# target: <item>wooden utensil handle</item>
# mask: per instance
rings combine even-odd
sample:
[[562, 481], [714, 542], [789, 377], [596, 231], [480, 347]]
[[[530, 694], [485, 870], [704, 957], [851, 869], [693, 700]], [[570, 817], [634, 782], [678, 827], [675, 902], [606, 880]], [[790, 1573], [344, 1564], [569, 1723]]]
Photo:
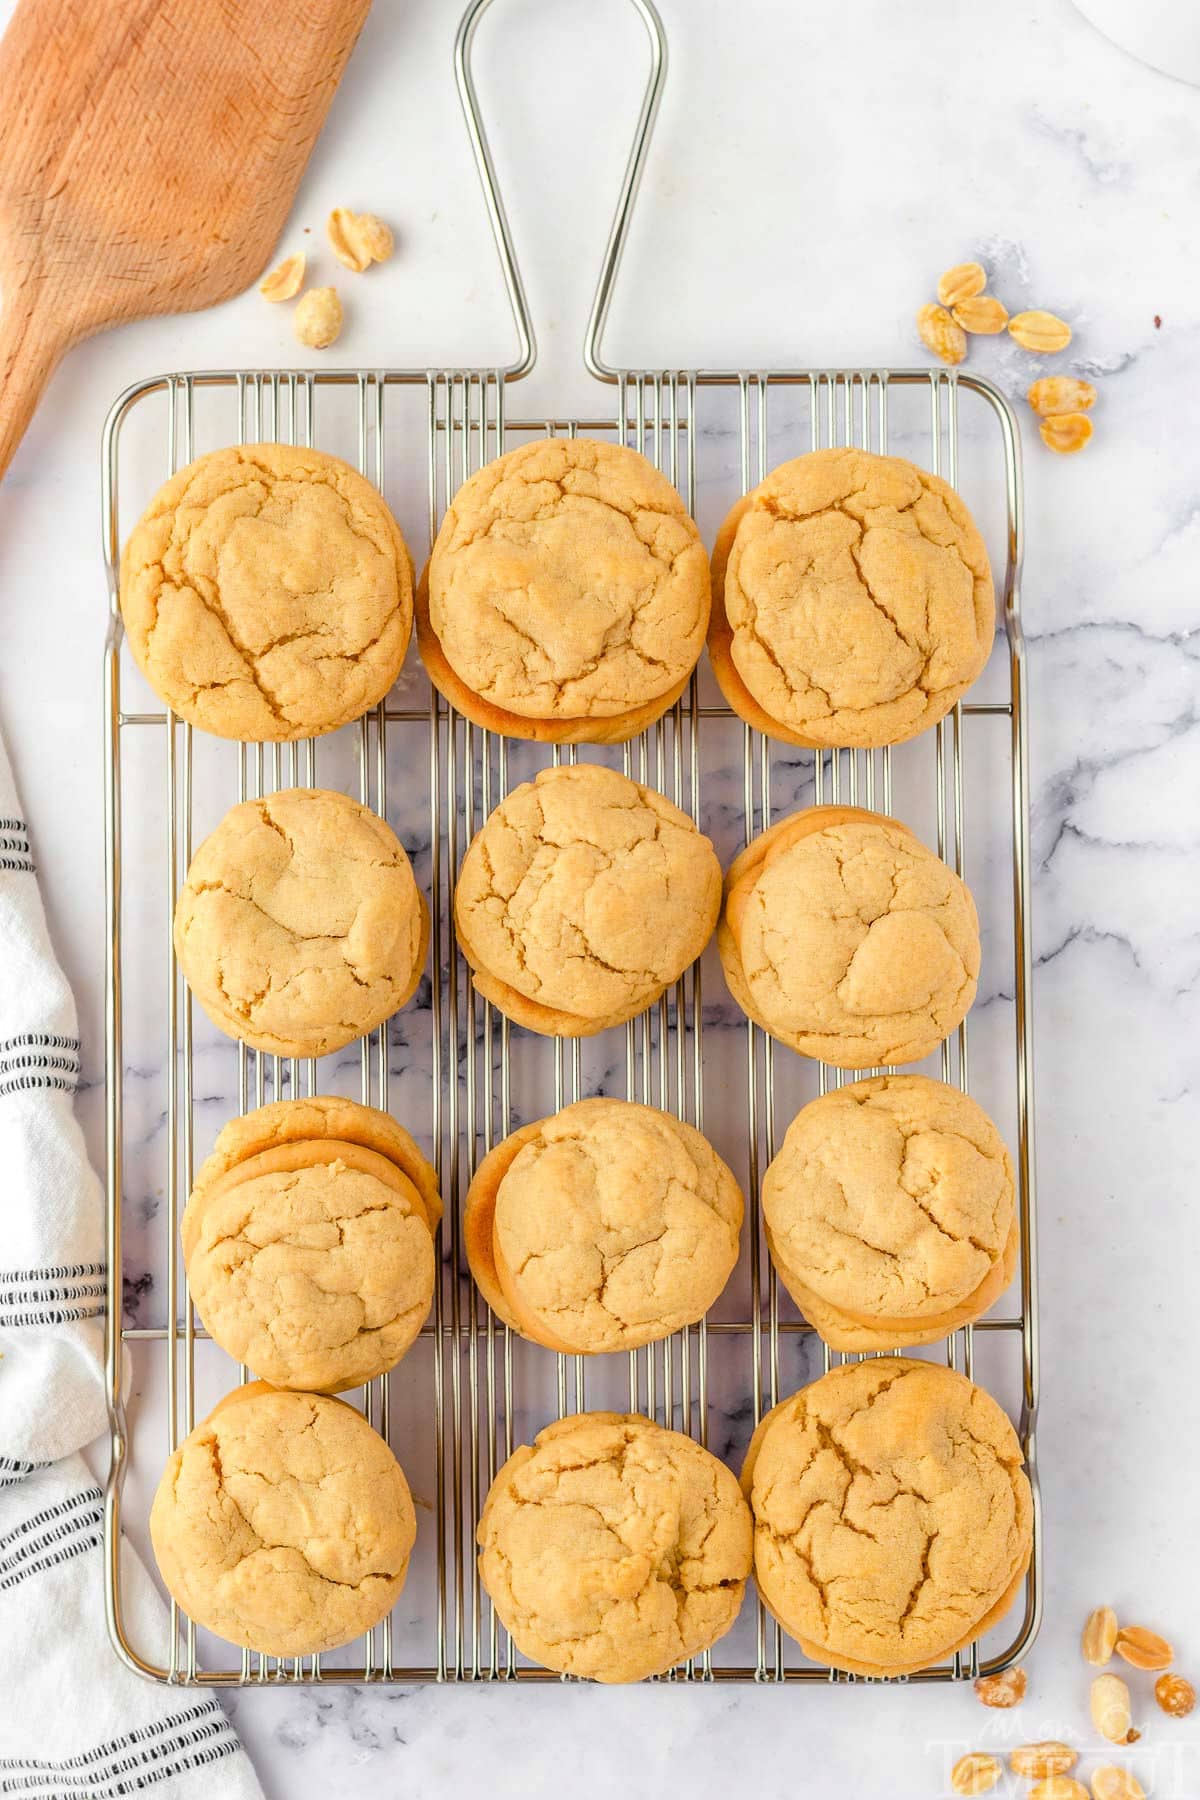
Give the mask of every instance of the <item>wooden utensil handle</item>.
[[0, 479], [22, 438], [46, 384], [71, 340], [48, 308], [39, 304], [46, 286], [35, 277], [22, 282], [18, 274], [15, 285], [6, 280], [0, 320]]

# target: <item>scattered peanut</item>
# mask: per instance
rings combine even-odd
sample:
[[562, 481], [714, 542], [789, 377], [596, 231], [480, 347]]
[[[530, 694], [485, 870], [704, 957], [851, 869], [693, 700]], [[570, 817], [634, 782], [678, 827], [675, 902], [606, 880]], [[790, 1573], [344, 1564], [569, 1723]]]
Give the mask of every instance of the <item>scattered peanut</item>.
[[1048, 448], [1060, 454], [1073, 454], [1083, 449], [1093, 436], [1093, 423], [1085, 413], [1076, 412], [1044, 418], [1039, 427], [1039, 434]]
[[[1096, 400], [1096, 389], [1090, 382], [1069, 376], [1050, 376], [1038, 379], [1029, 388], [1026, 397], [1033, 411], [1041, 417], [1045, 417], [1089, 410]], [[1112, 1620], [1114, 1632], [1116, 1628], [1116, 1620], [1111, 1608], [1101, 1608], [1096, 1610]]]
[[1059, 1740], [1046, 1740], [1014, 1748], [1009, 1754], [1010, 1769], [1016, 1774], [1033, 1780], [1070, 1772], [1078, 1759], [1078, 1752]]
[[955, 366], [963, 361], [966, 353], [966, 336], [962, 328], [942, 306], [931, 303], [920, 308], [916, 316], [918, 332], [926, 346], [945, 363]]
[[956, 303], [951, 310], [954, 319], [966, 332], [978, 335], [993, 335], [1002, 331], [1008, 320], [1008, 313], [1002, 302], [994, 296], [984, 294]]
[[1054, 1774], [1038, 1782], [1030, 1791], [1029, 1800], [1089, 1800], [1087, 1788], [1079, 1781], [1068, 1775]]
[[1132, 1667], [1145, 1671], [1166, 1670], [1174, 1660], [1174, 1650], [1170, 1643], [1160, 1635], [1143, 1626], [1120, 1627], [1115, 1645], [1116, 1653]]
[[1008, 331], [1021, 348], [1040, 354], [1051, 354], [1065, 349], [1072, 339], [1071, 327], [1061, 319], [1047, 311], [1034, 309], [1017, 314], [1008, 320]]
[[1100, 1734], [1113, 1744], [1127, 1744], [1135, 1741], [1140, 1735], [1131, 1725], [1130, 1691], [1125, 1681], [1115, 1674], [1104, 1674], [1093, 1679], [1090, 1691], [1090, 1709], [1092, 1720]]
[[1156, 1700], [1162, 1711], [1170, 1716], [1179, 1718], [1188, 1716], [1194, 1708], [1196, 1697], [1193, 1684], [1178, 1673], [1162, 1674], [1155, 1683], [1154, 1691]]
[[1129, 1769], [1112, 1765], [1106, 1765], [1096, 1769], [1090, 1779], [1092, 1800], [1145, 1800], [1145, 1789]]
[[986, 272], [978, 262], [967, 262], [950, 268], [940, 276], [937, 285], [937, 298], [943, 307], [951, 308], [982, 293], [986, 285]]
[[383, 262], [391, 256], [394, 246], [393, 234], [386, 224], [374, 214], [357, 214], [345, 208], [337, 208], [330, 213], [326, 227], [328, 239], [335, 255], [347, 268], [357, 273], [365, 271], [372, 262]]
[[956, 1795], [969, 1796], [979, 1796], [990, 1792], [1000, 1780], [1002, 1772], [1001, 1765], [995, 1757], [986, 1753], [969, 1753], [958, 1760], [951, 1771], [950, 1782], [952, 1790]]
[[302, 344], [314, 348], [325, 348], [335, 342], [341, 331], [344, 317], [342, 305], [335, 289], [331, 287], [313, 288], [302, 296], [296, 308], [293, 321], [295, 335]]
[[300, 290], [303, 283], [306, 261], [304, 254], [299, 253], [286, 258], [264, 278], [259, 287], [260, 292], [271, 304], [291, 300]]
[[991, 1708], [1010, 1708], [1019, 1704], [1026, 1694], [1027, 1678], [1023, 1669], [1015, 1667], [994, 1675], [978, 1677], [973, 1684], [976, 1695], [983, 1704]]

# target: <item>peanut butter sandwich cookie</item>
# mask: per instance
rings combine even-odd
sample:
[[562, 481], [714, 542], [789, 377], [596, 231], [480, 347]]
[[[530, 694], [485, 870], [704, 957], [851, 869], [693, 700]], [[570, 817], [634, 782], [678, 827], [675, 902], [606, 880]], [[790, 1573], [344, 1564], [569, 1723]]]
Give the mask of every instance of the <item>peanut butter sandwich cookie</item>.
[[771, 1257], [786, 1288], [826, 1342], [841, 1351], [885, 1350], [931, 1342], [982, 1315], [1007, 1287], [1015, 1271], [1019, 1242], [1012, 1163], [998, 1130], [974, 1100], [941, 1082], [909, 1073], [863, 1080], [830, 1091], [800, 1109], [764, 1177], [761, 1203]]
[[387, 1115], [332, 1096], [274, 1103], [228, 1123], [198, 1174], [181, 1221], [182, 1249], [193, 1302], [210, 1335], [230, 1356], [279, 1388], [337, 1391], [358, 1386], [393, 1367], [415, 1341], [432, 1305], [436, 1273], [434, 1236], [442, 1212], [435, 1173], [407, 1132]]
[[433, 685], [464, 715], [493, 732], [551, 742], [622, 742], [646, 728], [680, 697], [703, 648], [710, 610], [709, 563], [697, 530], [673, 485], [642, 455], [626, 447], [592, 439], [533, 441], [489, 463], [464, 483], [446, 514], [417, 596], [418, 642]]
[[978, 921], [973, 899], [963, 881], [897, 820], [853, 807], [817, 806], [782, 819], [738, 855], [726, 875], [718, 945], [729, 990], [747, 1015], [774, 1037], [801, 1053], [849, 1069], [920, 1061], [958, 1026], [974, 1000], [980, 964]]
[[595, 764], [549, 767], [511, 793], [489, 817], [464, 856], [453, 904], [460, 946], [472, 968], [475, 989], [515, 1022], [547, 1035], [586, 1036], [629, 1020], [649, 1006], [700, 955], [714, 928], [720, 905], [720, 870], [711, 843], [683, 813], [658, 792]]
[[512, 1134], [486, 1155], [468, 1189], [465, 1218], [466, 1251], [474, 1278], [496, 1315], [531, 1340], [559, 1352], [592, 1353], [633, 1350], [699, 1320], [721, 1293], [736, 1263], [744, 1202], [735, 1178], [698, 1130], [655, 1108], [615, 1099], [583, 1100]]
[[659, 1674], [711, 1647], [734, 1624], [752, 1562], [751, 1516], [732, 1472], [691, 1439], [639, 1416], [594, 1413], [569, 1416], [541, 1431], [531, 1445], [518, 1449], [499, 1472], [485, 1502], [478, 1529], [480, 1576], [518, 1650], [549, 1669], [607, 1683], [631, 1682]]
[[886, 1357], [839, 1366], [769, 1411], [753, 1436], [741, 1478], [754, 1513], [755, 1571], [761, 1599], [781, 1625], [815, 1661], [860, 1674], [892, 1676], [923, 1670], [969, 1645], [1007, 1613], [1023, 1582], [1032, 1547], [1032, 1496], [1017, 1435], [1005, 1413], [986, 1392], [944, 1365]]
[[181, 970], [214, 1025], [258, 1050], [288, 1057], [315, 1057], [335, 1051], [384, 1022], [414, 995], [427, 956], [431, 920], [404, 849], [386, 822], [341, 793], [293, 788], [235, 806], [195, 854], [175, 908], [174, 941]]
[[185, 467], [160, 489], [126, 543], [120, 571], [120, 605], [133, 656], [155, 692], [181, 717], [216, 736], [254, 741], [283, 741], [325, 734], [362, 715], [389, 691], [403, 662], [412, 626], [412, 565], [401, 532], [378, 491], [348, 464], [313, 449], [261, 443], [211, 452]]
[[713, 608], [709, 639], [710, 659], [725, 697], [741, 718], [771, 736], [809, 747], [889, 745], [909, 739], [942, 718], [977, 679], [987, 662], [994, 636], [995, 600], [985, 543], [964, 503], [946, 482], [906, 461], [852, 447], [810, 453], [781, 465], [733, 507], [718, 535], [713, 558]]
[[234, 1389], [184, 1441], [169, 1460], [152, 1506], [149, 1531], [158, 1566], [170, 1594], [195, 1622], [237, 1646], [280, 1657], [316, 1654], [349, 1642], [385, 1617], [402, 1590], [416, 1533], [415, 1512], [405, 1476], [388, 1446], [359, 1413], [341, 1401], [322, 1395], [277, 1391], [263, 1382]]

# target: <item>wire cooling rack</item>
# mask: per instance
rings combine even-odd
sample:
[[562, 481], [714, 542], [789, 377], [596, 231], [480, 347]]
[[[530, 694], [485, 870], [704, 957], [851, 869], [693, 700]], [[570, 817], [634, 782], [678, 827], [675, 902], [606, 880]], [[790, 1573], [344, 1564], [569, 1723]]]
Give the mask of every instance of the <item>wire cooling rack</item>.
[[[584, 356], [607, 402], [587, 419], [512, 417], [511, 388], [534, 365], [534, 335], [471, 79], [470, 43], [489, 0], [474, 0], [455, 46], [460, 91], [518, 330], [518, 360], [502, 370], [204, 371], [143, 381], [117, 399], [105, 428], [101, 469], [110, 619], [106, 647], [108, 1377], [113, 1439], [106, 1509], [106, 1609], [116, 1651], [142, 1674], [169, 1682], [259, 1683], [559, 1679], [518, 1656], [477, 1580], [473, 1539], [483, 1499], [500, 1462], [551, 1418], [587, 1406], [639, 1411], [691, 1434], [735, 1465], [762, 1410], [836, 1362], [778, 1287], [762, 1233], [758, 1182], [796, 1108], [845, 1077], [776, 1048], [729, 1000], [711, 953], [636, 1021], [589, 1041], [534, 1040], [476, 996], [455, 940], [450, 897], [469, 838], [508, 790], [550, 760], [600, 759], [665, 792], [715, 838], [723, 862], [785, 811], [838, 800], [898, 813], [970, 881], [981, 911], [985, 966], [978, 1006], [928, 1068], [980, 1096], [1014, 1149], [1022, 1238], [1020, 1277], [989, 1317], [920, 1352], [983, 1380], [1015, 1416], [1035, 1488], [1035, 1551], [1021, 1605], [976, 1647], [909, 1680], [947, 1680], [1000, 1669], [1023, 1656], [1038, 1629], [1042, 1578], [1034, 1442], [1037, 1378], [1026, 735], [1020, 606], [1021, 480], [1016, 424], [1001, 394], [974, 375], [922, 370], [616, 370], [602, 360], [601, 336], [665, 72], [665, 39], [649, 0], [633, 0], [649, 34], [652, 68], [591, 317]], [[125, 649], [117, 601], [118, 547], [156, 484], [195, 455], [227, 443], [271, 439], [324, 447], [353, 461], [387, 496], [416, 555], [428, 547], [454, 490], [482, 463], [534, 435], [583, 433], [633, 445], [659, 465], [711, 531], [735, 498], [786, 457], [837, 443], [899, 452], [959, 484], [991, 539], [1006, 633], [973, 695], [930, 733], [893, 751], [818, 753], [771, 743], [733, 717], [704, 670], [667, 717], [624, 748], [552, 751], [486, 733], [446, 707], [412, 657], [394, 693], [354, 728], [291, 746], [231, 745], [195, 732], [148, 694]], [[150, 1642], [136, 1635], [127, 1596], [129, 1543], [144, 1549], [148, 1504], [167, 1455], [240, 1373], [198, 1327], [179, 1260], [178, 1221], [195, 1167], [228, 1115], [271, 1099], [332, 1090], [395, 1112], [436, 1160], [447, 1207], [431, 1322], [400, 1367], [350, 1398], [393, 1445], [414, 1489], [420, 1524], [408, 1585], [389, 1619], [345, 1651], [285, 1661], [230, 1649], [171, 1607], [168, 1627]], [[749, 1200], [742, 1262], [709, 1319], [628, 1356], [560, 1357], [517, 1339], [491, 1315], [469, 1278], [461, 1236], [461, 1201], [479, 1159], [506, 1133], [583, 1095], [603, 1091], [663, 1106], [705, 1130], [742, 1179]], [[352, 792], [396, 827], [432, 900], [431, 977], [407, 1010], [347, 1052], [314, 1063], [261, 1055], [223, 1039], [193, 1006], [173, 958], [170, 914], [193, 848], [235, 800], [317, 782]], [[811, 1664], [750, 1597], [730, 1637], [665, 1679], [774, 1682], [855, 1679]]]

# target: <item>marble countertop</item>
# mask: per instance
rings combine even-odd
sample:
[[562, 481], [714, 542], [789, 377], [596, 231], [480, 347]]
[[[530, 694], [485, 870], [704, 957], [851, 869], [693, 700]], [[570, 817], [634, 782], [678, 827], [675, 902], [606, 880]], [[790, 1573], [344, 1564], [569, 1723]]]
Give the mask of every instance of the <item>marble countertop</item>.
[[[966, 9], [949, 0], [799, 7], [786, 0], [662, 0], [672, 68], [606, 343], [613, 360], [643, 365], [904, 364], [922, 360], [910, 322], [944, 265], [978, 255], [1010, 308], [1046, 304], [1076, 326], [1066, 366], [1098, 383], [1095, 441], [1079, 459], [1055, 459], [1026, 431], [1026, 623], [1030, 657], [1043, 1373], [1040, 1437], [1047, 1609], [1020, 1715], [983, 1712], [968, 1688], [335, 1689], [228, 1696], [270, 1800], [383, 1792], [511, 1794], [758, 1790], [806, 1795], [937, 1796], [961, 1750], [1053, 1735], [1089, 1741], [1078, 1630], [1089, 1608], [1105, 1601], [1177, 1639], [1184, 1671], [1200, 1676], [1200, 1569], [1194, 1529], [1200, 1406], [1191, 1340], [1196, 1264], [1198, 762], [1197, 556], [1200, 552], [1200, 439], [1188, 410], [1200, 387], [1200, 307], [1193, 240], [1200, 187], [1200, 91], [1144, 68], [1109, 45], [1066, 0]], [[85, 1049], [81, 1110], [97, 1157], [102, 1147], [103, 963], [100, 658], [105, 606], [98, 531], [98, 432], [110, 401], [129, 381], [172, 368], [297, 362], [286, 314], [250, 295], [201, 316], [136, 324], [79, 348], [59, 372], [0, 492], [0, 717], [29, 816], [54, 938], [79, 998]], [[449, 58], [458, 0], [377, 0], [299, 195], [281, 250], [317, 247], [331, 205], [376, 209], [398, 227], [397, 261], [369, 281], [340, 283], [350, 308], [338, 362], [415, 365], [506, 360], [513, 336], [454, 91]], [[500, 0], [479, 33], [478, 80], [539, 332], [540, 357], [520, 410], [568, 414], [597, 404], [577, 350], [644, 76], [642, 28], [622, 0]], [[1163, 1721], [1151, 1705], [1132, 1763], [1158, 1800], [1200, 1792], [1200, 1724]], [[1004, 340], [976, 340], [971, 365], [1019, 399], [1029, 363]]]

